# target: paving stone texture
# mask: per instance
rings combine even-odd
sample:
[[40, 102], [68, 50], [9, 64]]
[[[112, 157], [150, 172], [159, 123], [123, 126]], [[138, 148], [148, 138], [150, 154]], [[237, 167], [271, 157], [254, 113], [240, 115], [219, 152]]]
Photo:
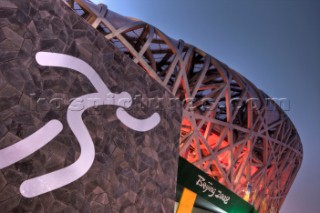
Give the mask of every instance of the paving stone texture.
[[[125, 212], [130, 213], [139, 212], [173, 212], [175, 194], [181, 109], [179, 103], [167, 100], [174, 98], [152, 79], [139, 67], [119, 51], [98, 32], [92, 28], [59, 0], [0, 0], [0, 149], [13, 144], [30, 135], [52, 119], [58, 119], [63, 123], [64, 129], [55, 139], [30, 156], [10, 166], [0, 170], [0, 212]], [[86, 77], [74, 71], [66, 69], [40, 66], [35, 60], [35, 54], [39, 51], [47, 51], [68, 54], [79, 58], [87, 62], [95, 69], [112, 92], [119, 93], [126, 90], [135, 98], [129, 114], [139, 118], [145, 118], [157, 111], [161, 117], [161, 122], [156, 128], [144, 133], [134, 131], [119, 122], [115, 114], [116, 106], [101, 106], [94, 109], [89, 109], [83, 114], [83, 119], [93, 139], [96, 152], [94, 163], [85, 176], [64, 187], [31, 199], [21, 196], [19, 189], [21, 183], [25, 180], [63, 168], [76, 161], [80, 153], [79, 145], [66, 121], [66, 112], [71, 99], [96, 91]], [[147, 97], [152, 98], [163, 98], [163, 101], [148, 101]]]

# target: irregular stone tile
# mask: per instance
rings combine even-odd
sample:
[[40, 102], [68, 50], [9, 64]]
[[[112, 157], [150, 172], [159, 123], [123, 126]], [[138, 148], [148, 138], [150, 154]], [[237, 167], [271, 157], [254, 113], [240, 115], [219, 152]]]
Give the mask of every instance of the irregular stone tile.
[[[20, 199], [17, 195], [16, 197], [12, 197], [11, 199], [8, 199], [2, 202], [0, 200], [1, 211], [6, 212], [11, 212], [9, 211], [16, 212], [17, 212], [16, 209], [17, 206], [19, 205]], [[21, 212], [20, 209], [19, 211]]]
[[[14, 185], [7, 184], [1, 192], [0, 197], [0, 203], [4, 202], [2, 201], [10, 200], [10, 198], [16, 199], [15, 198], [20, 196], [16, 196], [19, 194], [19, 191], [17, 187], [13, 186]], [[14, 203], [16, 203], [15, 201]], [[2, 208], [2, 205], [1, 206]]]

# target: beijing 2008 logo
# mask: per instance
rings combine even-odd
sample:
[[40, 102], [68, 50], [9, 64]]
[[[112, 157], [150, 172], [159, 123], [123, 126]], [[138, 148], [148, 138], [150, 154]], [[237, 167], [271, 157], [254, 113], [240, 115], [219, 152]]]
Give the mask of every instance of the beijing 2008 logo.
[[[160, 120], [159, 114], [155, 113], [147, 119], [137, 119], [128, 114], [124, 109], [130, 107], [132, 99], [129, 93], [125, 92], [118, 94], [112, 93], [108, 88], [94, 69], [85, 62], [75, 57], [63, 54], [44, 52], [38, 52], [36, 55], [36, 60], [40, 65], [45, 66], [68, 68], [85, 75], [95, 88], [97, 92], [78, 97], [83, 100], [83, 108], [76, 110], [67, 110], [67, 121], [70, 128], [79, 142], [81, 153], [76, 162], [64, 168], [36, 177], [27, 180], [22, 183], [20, 187], [20, 192], [24, 197], [31, 198], [62, 187], [82, 177], [89, 170], [93, 163], [95, 154], [94, 144], [90, 135], [81, 117], [83, 112], [88, 108], [100, 105], [113, 105], [118, 106], [116, 113], [117, 118], [126, 126], [136, 131], [144, 132], [152, 129], [159, 124]], [[62, 130], [63, 126], [61, 122], [57, 120], [51, 120], [34, 133], [22, 140], [10, 146], [0, 150], [0, 169], [7, 167], [25, 158], [38, 150], [55, 138]], [[88, 101], [92, 99], [104, 100], [97, 102]], [[78, 100], [76, 98], [69, 107]], [[111, 93], [112, 99], [109, 98]]]

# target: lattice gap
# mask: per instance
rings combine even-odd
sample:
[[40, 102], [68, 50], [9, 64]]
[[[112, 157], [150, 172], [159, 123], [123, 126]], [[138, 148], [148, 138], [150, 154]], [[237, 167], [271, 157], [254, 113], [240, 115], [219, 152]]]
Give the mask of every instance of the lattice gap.
[[107, 29], [109, 28], [105, 26], [104, 23], [101, 22], [96, 29], [104, 35], [107, 35], [111, 33], [110, 29]]

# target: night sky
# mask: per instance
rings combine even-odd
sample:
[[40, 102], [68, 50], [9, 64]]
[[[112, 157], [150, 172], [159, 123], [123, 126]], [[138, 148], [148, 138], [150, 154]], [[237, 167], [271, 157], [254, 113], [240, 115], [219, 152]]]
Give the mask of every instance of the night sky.
[[105, 3], [109, 9], [121, 14], [137, 18], [147, 22], [155, 26], [171, 37], [177, 39], [181, 39], [200, 48], [223, 62], [243, 75], [273, 98], [287, 98], [290, 102], [290, 106], [285, 106], [287, 113], [295, 125], [300, 135], [304, 149], [304, 155], [303, 164], [280, 212], [285, 213], [315, 213], [320, 212], [320, 167], [318, 161], [320, 157], [320, 126], [319, 122], [320, 118], [320, 68], [320, 0], [231, 0], [225, 1], [219, 0], [163, 0], [159, 1], [153, 0], [94, 0], [95, 3]]

